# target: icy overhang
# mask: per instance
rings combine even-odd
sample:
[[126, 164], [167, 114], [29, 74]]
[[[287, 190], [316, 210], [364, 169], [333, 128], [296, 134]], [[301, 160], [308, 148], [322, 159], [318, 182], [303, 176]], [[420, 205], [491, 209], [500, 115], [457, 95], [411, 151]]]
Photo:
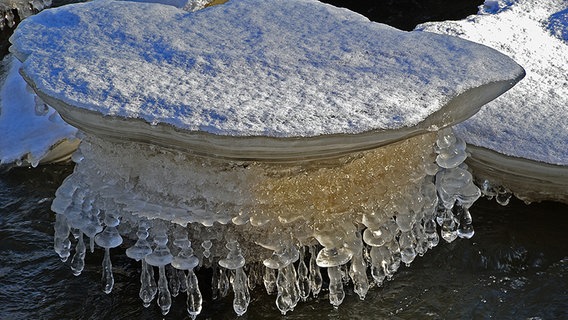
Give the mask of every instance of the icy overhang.
[[100, 135], [145, 142], [228, 158], [249, 159], [277, 159], [326, 157], [376, 147], [408, 136], [454, 124], [471, 116], [484, 104], [506, 91], [524, 76], [524, 70], [510, 58], [490, 48], [454, 37], [421, 32], [403, 32], [385, 25], [371, 22], [361, 15], [315, 1], [270, 1], [248, 0], [236, 1], [190, 13], [166, 5], [103, 0], [67, 6], [43, 12], [24, 21], [11, 39], [13, 52], [23, 63], [21, 73], [42, 99], [59, 111], [65, 120], [84, 131]]
[[454, 35], [481, 43], [499, 50], [519, 62], [527, 72], [527, 77], [511, 90], [485, 106], [473, 117], [455, 127], [456, 133], [468, 143], [471, 156], [469, 162], [479, 180], [487, 179], [508, 188], [519, 197], [528, 201], [535, 201], [548, 199], [568, 202], [568, 90], [568, 46], [566, 32], [568, 25], [568, 2], [560, 0], [542, 2], [537, 0], [520, 0], [512, 3], [505, 1], [486, 1], [486, 5], [479, 14], [460, 21], [432, 22], [418, 27], [422, 30]]

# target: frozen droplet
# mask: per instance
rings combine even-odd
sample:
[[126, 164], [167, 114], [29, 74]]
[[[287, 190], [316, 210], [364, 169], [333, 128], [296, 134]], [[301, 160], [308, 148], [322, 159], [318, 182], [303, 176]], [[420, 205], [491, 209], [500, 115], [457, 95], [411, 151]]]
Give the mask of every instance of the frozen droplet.
[[267, 267], [274, 269], [279, 269], [283, 268], [299, 259], [299, 251], [295, 246], [291, 245], [287, 245], [274, 252], [271, 256], [263, 261], [263, 264]]
[[241, 253], [241, 251], [238, 242], [234, 241], [229, 241], [226, 246], [229, 251], [226, 258], [219, 260], [218, 264], [222, 267], [228, 269], [234, 270], [235, 269], [242, 268], [245, 264], [245, 260]]
[[454, 206], [453, 211], [454, 215], [458, 221], [459, 227], [458, 225], [457, 234], [460, 238], [464, 238], [469, 239], [473, 237], [474, 233], [472, 222], [472, 218], [470, 213], [468, 209], [458, 204]]
[[503, 206], [504, 206], [508, 205], [512, 195], [511, 192], [500, 186], [495, 197], [497, 203]]
[[451, 211], [452, 210], [445, 210], [440, 218], [441, 222], [441, 236], [447, 243], [454, 241], [458, 236], [457, 231], [458, 225], [456, 220]]
[[210, 240], [206, 240], [202, 242], [201, 246], [202, 246], [204, 250], [203, 251], [203, 255], [205, 258], [209, 258], [211, 254], [210, 250], [212, 246], [212, 242]]
[[326, 267], [326, 268], [343, 265], [350, 261], [352, 257], [353, 253], [349, 249], [345, 248], [324, 248], [317, 254], [316, 262], [319, 267]]
[[95, 236], [95, 240], [96, 244], [102, 247], [107, 248], [113, 248], [117, 247], [121, 244], [123, 240], [116, 228], [117, 227], [111, 227], [107, 226], [103, 231]]
[[406, 232], [402, 232], [399, 239], [399, 243], [401, 256], [401, 261], [408, 266], [413, 261], [417, 254], [415, 250], [416, 244], [416, 240], [414, 236], [411, 231]]

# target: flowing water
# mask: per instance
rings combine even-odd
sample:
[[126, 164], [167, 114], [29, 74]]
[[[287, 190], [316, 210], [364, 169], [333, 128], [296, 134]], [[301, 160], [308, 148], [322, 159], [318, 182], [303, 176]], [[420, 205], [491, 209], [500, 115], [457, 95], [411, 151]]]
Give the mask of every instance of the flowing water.
[[[417, 258], [410, 267], [401, 267], [392, 280], [381, 288], [372, 288], [363, 302], [349, 288], [344, 302], [337, 311], [330, 305], [325, 292], [320, 293], [319, 297], [300, 304], [293, 311], [282, 317], [274, 302], [274, 297], [262, 293], [263, 288], [256, 288], [249, 308], [243, 319], [488, 319], [568, 319], [568, 205], [550, 202], [529, 205], [513, 200], [504, 208], [495, 202], [481, 199], [471, 208], [476, 234], [471, 240], [457, 240], [450, 244], [442, 243], [422, 257]], [[102, 249], [86, 256], [86, 268], [80, 276], [74, 277], [67, 262], [63, 264], [53, 250], [53, 232], [54, 214], [49, 210], [55, 191], [65, 177], [73, 171], [73, 165], [51, 165], [33, 169], [21, 168], [0, 174], [0, 319], [159, 319], [163, 317], [155, 303], [145, 309], [138, 297], [140, 265], [126, 256], [123, 249], [113, 249], [113, 264], [116, 283], [112, 293], [106, 294], [102, 292], [101, 275]], [[213, 301], [210, 292], [204, 291], [204, 308], [198, 319], [235, 319], [231, 296]], [[183, 294], [174, 299], [172, 309], [165, 319], [188, 319]], [[200, 270], [200, 283], [205, 284], [212, 278], [209, 270]], [[360, 9], [370, 15], [379, 11], [376, 5]], [[410, 6], [419, 1], [399, 1]], [[447, 10], [447, 6], [440, 5], [437, 12]], [[428, 19], [437, 16], [420, 13]], [[408, 8], [402, 8], [400, 12], [413, 12]], [[396, 21], [396, 14], [391, 13], [390, 19]], [[473, 1], [456, 1], [462, 3]]]

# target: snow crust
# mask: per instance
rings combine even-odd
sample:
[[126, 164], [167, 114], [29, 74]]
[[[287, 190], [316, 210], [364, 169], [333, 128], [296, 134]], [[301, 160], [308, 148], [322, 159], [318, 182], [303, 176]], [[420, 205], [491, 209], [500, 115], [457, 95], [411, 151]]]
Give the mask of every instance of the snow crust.
[[22, 72], [37, 92], [66, 104], [103, 115], [142, 120], [151, 124], [167, 124], [183, 130], [230, 136], [302, 137], [386, 130], [415, 126], [450, 102], [452, 98], [478, 87], [495, 82], [508, 82], [510, 87], [523, 76], [523, 70], [508, 57], [486, 47], [453, 37], [421, 32], [404, 32], [373, 22], [353, 12], [310, 0], [277, 1], [241, 0], [189, 13], [167, 5], [103, 0], [48, 10], [24, 20], [12, 38], [12, 51], [24, 62]]
[[559, 0], [549, 1], [527, 0], [515, 1], [486, 1], [479, 14], [460, 21], [431, 22], [421, 25], [416, 29], [458, 36], [490, 46], [510, 56], [525, 68], [527, 75], [518, 85], [482, 108], [475, 116], [455, 127], [455, 132], [469, 144], [490, 149], [502, 154], [562, 166], [568, 165], [568, 55], [568, 1]]
[[[6, 77], [2, 83], [0, 91], [0, 132], [2, 136], [0, 140], [0, 165], [26, 162], [35, 166], [42, 159], [46, 161], [56, 160], [60, 157], [69, 156], [78, 145], [75, 136], [77, 129], [65, 123], [54, 109], [36, 100], [37, 97], [22, 78], [18, 71], [21, 63], [10, 54], [2, 61], [2, 66], [5, 70]], [[61, 150], [48, 156], [58, 145]], [[69, 144], [69, 140], [74, 141]]]

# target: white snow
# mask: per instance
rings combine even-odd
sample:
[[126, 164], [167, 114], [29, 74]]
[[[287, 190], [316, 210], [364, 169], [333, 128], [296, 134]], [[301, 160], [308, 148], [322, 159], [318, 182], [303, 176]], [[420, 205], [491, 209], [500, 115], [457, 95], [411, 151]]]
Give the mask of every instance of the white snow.
[[[17, 163], [21, 161], [28, 162], [35, 166], [42, 159], [55, 147], [67, 140], [75, 140], [76, 129], [65, 123], [60, 117], [55, 110], [42, 104], [38, 110], [40, 114], [36, 114], [36, 106], [35, 95], [27, 85], [18, 72], [21, 63], [10, 54], [3, 61], [4, 72], [7, 76], [2, 83], [0, 91], [0, 165]], [[72, 145], [68, 154], [73, 151]], [[73, 142], [75, 148], [78, 142]]]
[[460, 94], [485, 84], [502, 81], [512, 84], [522, 77], [523, 70], [508, 57], [486, 47], [453, 37], [421, 32], [404, 32], [373, 22], [353, 12], [310, 0], [269, 1], [251, 0], [234, 1], [190, 13], [166, 5], [101, 0], [48, 10], [24, 20], [12, 38], [13, 51], [23, 63], [23, 73], [39, 92], [72, 106], [111, 116], [142, 119], [151, 124], [167, 124], [190, 131], [232, 136], [300, 137], [364, 132], [415, 126]]
[[505, 155], [558, 165], [568, 166], [568, 1], [562, 0], [547, 1], [531, 0], [507, 1], [486, 1], [485, 7], [481, 8], [480, 14], [461, 21], [431, 22], [421, 25], [416, 29], [453, 35], [481, 43], [494, 48], [510, 56], [525, 68], [527, 75], [522, 81], [509, 91], [485, 106], [472, 118], [455, 127], [457, 134], [469, 144], [490, 149]]

